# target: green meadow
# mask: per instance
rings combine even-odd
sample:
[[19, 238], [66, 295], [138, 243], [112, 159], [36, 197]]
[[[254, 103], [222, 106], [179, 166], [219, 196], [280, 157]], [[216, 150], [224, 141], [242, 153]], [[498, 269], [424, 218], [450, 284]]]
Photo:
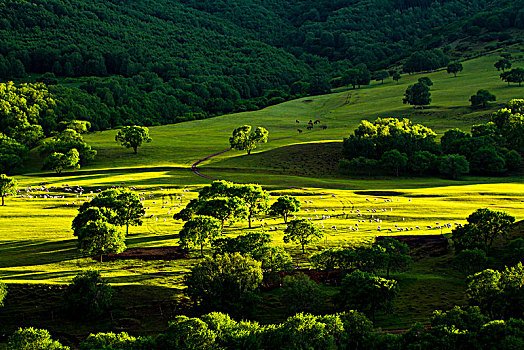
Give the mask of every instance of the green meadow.
[[[198, 261], [197, 255], [174, 261], [123, 261], [99, 263], [78, 253], [70, 225], [79, 205], [100, 190], [113, 186], [136, 187], [145, 197], [146, 217], [142, 226], [131, 227], [127, 247], [157, 247], [178, 245], [177, 235], [183, 223], [171, 217], [197, 195], [200, 188], [210, 183], [210, 179], [199, 177], [191, 171], [191, 165], [199, 160], [228, 148], [228, 139], [233, 129], [244, 124], [265, 127], [271, 133], [269, 142], [260, 146], [249, 156], [237, 151], [225, 152], [200, 164], [199, 171], [212, 178], [265, 185], [274, 199], [283, 194], [296, 195], [303, 207], [296, 217], [310, 219], [325, 233], [325, 238], [307, 247], [308, 253], [334, 246], [347, 246], [372, 242], [376, 235], [429, 234], [447, 234], [477, 208], [485, 207], [505, 211], [520, 220], [524, 219], [524, 183], [522, 173], [508, 177], [466, 177], [459, 181], [425, 177], [410, 178], [400, 177], [351, 178], [337, 175], [336, 168], [343, 138], [348, 136], [362, 119], [373, 120], [378, 117], [405, 117], [430, 127], [440, 135], [449, 128], [469, 129], [472, 125], [487, 121], [490, 114], [511, 99], [524, 97], [524, 87], [507, 86], [492, 65], [499, 57], [495, 54], [464, 62], [464, 70], [455, 78], [443, 71], [419, 75], [403, 75], [398, 84], [390, 80], [355, 90], [343, 90], [327, 95], [302, 98], [258, 111], [227, 115], [215, 118], [149, 128], [153, 142], [140, 147], [137, 155], [118, 146], [114, 140], [116, 130], [88, 134], [85, 139], [99, 153], [94, 162], [80, 170], [58, 174], [40, 172], [42, 161], [36, 149], [32, 152], [25, 175], [17, 176], [21, 192], [16, 196], [6, 198], [6, 207], [0, 207], [0, 279], [10, 285], [33, 284], [62, 285], [70, 282], [75, 274], [89, 268], [97, 268], [114, 286], [159, 287], [168, 295], [181, 296], [182, 276]], [[424, 320], [434, 309], [445, 308], [463, 299], [464, 282], [446, 268], [450, 257], [417, 262], [412, 271], [400, 275], [402, 292], [394, 315], [379, 319], [379, 325], [386, 327], [405, 327], [415, 320]], [[429, 76], [433, 82], [431, 107], [421, 110], [401, 104], [405, 88], [422, 76]], [[297, 246], [283, 243], [283, 220], [264, 217], [254, 223], [254, 229], [262, 229], [271, 234], [273, 244], [283, 246], [290, 251], [299, 267], [310, 267], [307, 256], [302, 255]], [[478, 89], [487, 89], [497, 96], [497, 102], [487, 109], [470, 109], [468, 100]], [[270, 320], [280, 308], [273, 292], [264, 296], [264, 306], [260, 311], [259, 320]], [[247, 230], [247, 222], [236, 222], [226, 226], [225, 235], [236, 235]], [[67, 185], [84, 187], [83, 194], [64, 192], [58, 188]], [[306, 131], [307, 121], [320, 119], [326, 130], [316, 127]], [[449, 223], [452, 228], [438, 229], [433, 227]], [[41, 190], [43, 183], [49, 191]]]

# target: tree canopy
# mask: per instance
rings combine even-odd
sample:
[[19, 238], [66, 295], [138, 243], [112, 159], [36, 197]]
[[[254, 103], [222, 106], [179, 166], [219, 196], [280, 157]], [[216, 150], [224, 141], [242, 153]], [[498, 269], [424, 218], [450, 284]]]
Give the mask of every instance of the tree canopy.
[[232, 135], [229, 139], [230, 147], [237, 150], [245, 150], [248, 155], [256, 148], [257, 144], [264, 143], [268, 142], [268, 137], [269, 133], [266, 129], [262, 127], [258, 127], [251, 133], [251, 126], [245, 125], [234, 130]]
[[294, 242], [300, 245], [303, 253], [305, 253], [305, 246], [310, 243], [318, 239], [323, 237], [323, 233], [318, 230], [310, 221], [303, 219], [298, 220], [294, 220], [289, 223], [284, 231], [284, 236], [283, 238], [285, 243]]
[[124, 147], [128, 148], [132, 148], [135, 154], [137, 154], [138, 147], [139, 147], [144, 143], [148, 143], [152, 141], [152, 139], [149, 135], [149, 129], [146, 127], [138, 126], [126, 126], [119, 130], [115, 137], [115, 141]]
[[7, 195], [16, 193], [16, 188], [18, 184], [15, 178], [11, 177], [9, 177], [5, 174], [1, 174], [0, 177], [0, 195], [2, 199], [2, 206], [6, 205], [5, 204], [5, 198]]

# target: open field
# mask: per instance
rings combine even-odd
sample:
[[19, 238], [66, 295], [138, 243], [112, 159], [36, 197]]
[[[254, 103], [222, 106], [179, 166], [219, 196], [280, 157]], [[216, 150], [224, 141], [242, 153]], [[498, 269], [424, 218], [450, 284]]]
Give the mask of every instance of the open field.
[[[524, 182], [521, 174], [509, 177], [467, 177], [460, 181], [426, 177], [410, 178], [345, 178], [335, 174], [341, 140], [363, 119], [392, 116], [405, 117], [428, 126], [441, 135], [448, 128], [458, 127], [468, 130], [474, 124], [485, 122], [498, 105], [486, 110], [472, 110], [467, 99], [479, 89], [486, 88], [496, 95], [499, 103], [524, 96], [524, 88], [508, 87], [499, 78], [493, 64], [499, 56], [491, 55], [464, 63], [464, 71], [456, 78], [443, 71], [421, 75], [403, 76], [399, 84], [389, 81], [384, 84], [374, 83], [369, 87], [292, 101], [258, 111], [224, 116], [205, 120], [149, 128], [153, 142], [140, 148], [138, 155], [120, 147], [114, 141], [115, 130], [88, 134], [85, 140], [99, 152], [96, 161], [81, 170], [58, 175], [38, 172], [41, 162], [36, 151], [32, 152], [28, 174], [17, 176], [21, 191], [18, 196], [6, 198], [6, 207], [0, 207], [0, 280], [12, 285], [36, 284], [59, 285], [69, 283], [73, 276], [86, 268], [97, 268], [110, 283], [123, 288], [133, 286], [158, 290], [161, 297], [181, 298], [182, 276], [199, 260], [196, 256], [174, 261], [119, 261], [100, 263], [79, 255], [70, 226], [79, 204], [103, 189], [114, 186], [134, 187], [145, 196], [146, 218], [142, 226], [130, 228], [127, 247], [176, 246], [182, 222], [173, 220], [172, 215], [196, 196], [199, 189], [211, 181], [191, 173], [190, 166], [198, 160], [228, 148], [228, 138], [233, 129], [243, 124], [266, 127], [270, 133], [270, 142], [261, 146], [250, 156], [234, 151], [226, 152], [205, 162], [199, 171], [213, 178], [264, 185], [272, 194], [272, 200], [283, 194], [295, 195], [301, 200], [302, 208], [296, 217], [310, 219], [325, 233], [325, 238], [308, 247], [308, 253], [329, 247], [368, 243], [378, 235], [419, 234], [447, 234], [477, 208], [485, 207], [505, 211], [520, 220], [524, 219]], [[403, 289], [395, 315], [377, 319], [383, 327], [405, 327], [415, 320], [425, 320], [434, 308], [447, 308], [463, 296], [464, 282], [441, 267], [449, 262], [432, 260], [417, 263], [412, 271], [399, 276]], [[433, 103], [430, 109], [414, 110], [401, 103], [402, 96], [407, 86], [421, 76], [429, 76], [433, 81]], [[282, 243], [283, 220], [264, 217], [253, 226], [271, 233], [273, 244], [287, 247], [300, 267], [309, 267], [307, 259], [296, 246]], [[274, 304], [274, 294], [264, 295], [266, 307], [260, 311], [259, 320], [271, 320], [267, 313]], [[237, 222], [226, 227], [225, 235], [236, 235], [247, 229], [247, 222]], [[317, 127], [299, 134], [296, 129], [303, 128], [309, 119], [320, 119], [326, 130]], [[12, 309], [7, 304], [8, 315], [23, 311], [27, 305]], [[63, 190], [83, 186], [83, 194]], [[448, 222], [452, 228], [434, 229]], [[428, 293], [429, 286], [434, 286], [435, 292]], [[41, 188], [44, 183], [49, 192]]]

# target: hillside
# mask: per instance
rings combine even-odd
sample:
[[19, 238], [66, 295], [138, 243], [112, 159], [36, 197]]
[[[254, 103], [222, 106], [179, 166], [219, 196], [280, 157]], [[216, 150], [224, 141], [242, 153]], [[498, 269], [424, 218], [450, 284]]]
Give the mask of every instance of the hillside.
[[[491, 17], [505, 16], [504, 27], [520, 26], [520, 15], [506, 16], [519, 1], [476, 0], [430, 1], [367, 0], [311, 1], [166, 1], [36, 0], [28, 1], [16, 0], [0, 2], [0, 79], [15, 79], [20, 82], [38, 79], [48, 84], [58, 103], [56, 112], [60, 120], [79, 118], [92, 122], [92, 130], [102, 130], [126, 124], [157, 125], [204, 118], [220, 114], [254, 110], [297, 97], [330, 92], [329, 81], [351, 67], [364, 63], [370, 70], [389, 67], [411, 54], [414, 48], [421, 50], [436, 48], [455, 41], [461, 36], [475, 37], [461, 29], [470, 27], [468, 20], [478, 13], [492, 14], [495, 9], [507, 10]], [[438, 30], [443, 26], [452, 26], [453, 37], [441, 37]], [[495, 35], [491, 40], [497, 41], [496, 33], [506, 28], [483, 29], [477, 26], [479, 34], [487, 30]]]

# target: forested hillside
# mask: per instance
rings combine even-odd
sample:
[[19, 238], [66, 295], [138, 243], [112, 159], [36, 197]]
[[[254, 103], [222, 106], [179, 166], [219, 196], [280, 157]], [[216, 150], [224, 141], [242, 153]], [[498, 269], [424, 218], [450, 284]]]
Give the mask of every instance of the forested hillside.
[[[222, 1], [206, 0], [156, 1], [88, 0], [13, 0], [0, 2], [0, 79], [22, 82], [43, 81], [56, 101], [55, 114], [57, 121], [77, 119], [90, 121], [93, 131], [128, 124], [157, 125], [207, 117], [226, 113], [257, 109], [299, 96], [329, 92], [331, 79], [353, 66], [365, 64], [371, 71], [390, 67], [411, 54], [415, 48], [422, 50], [443, 47], [445, 53], [452, 49], [443, 45], [464, 36], [495, 39], [514, 40], [511, 34], [501, 32], [510, 27], [524, 27], [524, 11], [519, 7], [522, 1], [466, 0], [435, 1], [429, 0], [328, 0], [310, 1], [270, 0]], [[54, 130], [43, 128], [47, 135]]]

